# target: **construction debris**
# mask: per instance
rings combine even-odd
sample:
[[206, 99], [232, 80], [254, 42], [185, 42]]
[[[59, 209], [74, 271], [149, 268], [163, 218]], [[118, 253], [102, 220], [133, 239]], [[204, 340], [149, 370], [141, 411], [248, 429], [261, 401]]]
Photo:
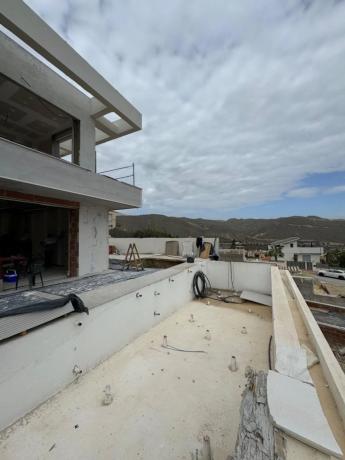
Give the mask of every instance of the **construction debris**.
[[[276, 458], [274, 445], [275, 443], [274, 430], [268, 408], [267, 399], [267, 374], [262, 371], [257, 373], [252, 368], [248, 366], [245, 372], [247, 380], [246, 388], [244, 392], [240, 410], [241, 417], [234, 455], [230, 458], [233, 460], [272, 460]], [[283, 460], [280, 456], [279, 460]]]
[[308, 369], [309, 369], [314, 366], [314, 365], [319, 363], [319, 359], [316, 354], [312, 351], [310, 349], [307, 345], [303, 344], [300, 347], [306, 351], [307, 363], [307, 365]]
[[268, 306], [272, 306], [272, 298], [271, 296], [252, 291], [244, 290], [241, 295], [241, 299], [247, 300]]

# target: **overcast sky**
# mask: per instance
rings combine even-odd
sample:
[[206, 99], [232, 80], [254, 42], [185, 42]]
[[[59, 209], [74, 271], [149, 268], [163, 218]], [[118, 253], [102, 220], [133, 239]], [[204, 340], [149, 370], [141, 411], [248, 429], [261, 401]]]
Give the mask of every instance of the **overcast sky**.
[[140, 213], [164, 213], [169, 215], [219, 218], [317, 214], [332, 217], [345, 217], [345, 2], [330, 0], [187, 0], [27, 0], [28, 4], [38, 13], [129, 100], [143, 113], [143, 130], [98, 147], [98, 169], [107, 169], [135, 162], [138, 185], [144, 188], [144, 205]]

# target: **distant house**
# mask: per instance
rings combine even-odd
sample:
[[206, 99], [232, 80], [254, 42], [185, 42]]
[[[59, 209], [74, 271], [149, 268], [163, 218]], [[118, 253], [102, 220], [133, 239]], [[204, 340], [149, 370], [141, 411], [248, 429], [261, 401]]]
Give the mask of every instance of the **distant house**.
[[313, 264], [320, 263], [320, 259], [324, 253], [324, 249], [319, 242], [315, 241], [310, 241], [302, 240], [298, 237], [292, 237], [288, 238], [274, 241], [269, 245], [269, 249], [280, 247], [282, 253], [282, 257], [278, 257], [278, 260], [290, 261], [299, 262], [310, 262]]

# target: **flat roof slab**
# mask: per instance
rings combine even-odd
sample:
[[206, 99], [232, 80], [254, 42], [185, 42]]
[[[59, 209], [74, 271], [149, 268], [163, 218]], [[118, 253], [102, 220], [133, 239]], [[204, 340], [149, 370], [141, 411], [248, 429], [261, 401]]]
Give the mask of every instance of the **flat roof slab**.
[[[27, 416], [2, 433], [0, 445], [0, 457], [4, 460], [16, 458], [37, 459], [49, 458], [54, 459], [69, 458], [86, 460], [119, 458], [156, 460], [169, 459], [189, 459], [202, 449], [204, 436], [209, 435], [214, 459], [225, 459], [234, 449], [240, 417], [239, 411], [245, 383], [244, 371], [247, 365], [264, 370], [268, 369], [267, 351], [269, 338], [272, 333], [271, 310], [266, 307], [244, 303], [240, 305], [215, 302], [210, 304], [195, 301], [186, 305], [173, 315], [156, 326], [71, 385]], [[169, 345], [185, 350], [199, 350], [207, 353], [175, 351], [161, 346], [165, 334]], [[114, 399], [110, 405], [103, 405], [107, 384]], [[239, 369], [233, 373], [228, 368], [232, 355], [236, 356]], [[243, 333], [243, 325], [247, 333]]]

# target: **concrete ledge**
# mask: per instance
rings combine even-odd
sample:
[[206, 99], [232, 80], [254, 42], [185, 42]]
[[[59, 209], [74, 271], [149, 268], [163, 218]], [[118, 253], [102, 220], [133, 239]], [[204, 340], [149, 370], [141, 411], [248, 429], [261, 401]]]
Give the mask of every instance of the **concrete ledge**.
[[313, 383], [307, 367], [307, 358], [305, 350], [301, 348], [288, 300], [281, 275], [280, 270], [274, 266], [271, 268], [272, 294], [273, 336], [274, 340], [274, 367], [276, 371], [287, 376], [309, 383]]
[[290, 273], [286, 273], [292, 290], [296, 299], [296, 302], [309, 334], [318, 356], [323, 372], [333, 396], [345, 427], [345, 376], [328, 343], [318, 325], [314, 317], [306, 303], [302, 295], [296, 285]]
[[[142, 192], [139, 188], [93, 172], [55, 157], [4, 139], [0, 139], [0, 157], [1, 161], [0, 188], [42, 195], [48, 197], [79, 201], [85, 200], [89, 203], [101, 204], [110, 208], [120, 209], [137, 207], [141, 205]], [[11, 157], [11, 162], [3, 160]]]
[[190, 269], [191, 276], [190, 279], [190, 284], [192, 287], [192, 276], [197, 269], [197, 264], [183, 263], [167, 269], [163, 269], [138, 278], [117, 283], [113, 285], [103, 286], [88, 292], [83, 293], [79, 295], [87, 307], [91, 309], [112, 301], [116, 300], [126, 295], [136, 293], [140, 293], [140, 290], [163, 280], [167, 280], [174, 287], [175, 278], [174, 277]]

